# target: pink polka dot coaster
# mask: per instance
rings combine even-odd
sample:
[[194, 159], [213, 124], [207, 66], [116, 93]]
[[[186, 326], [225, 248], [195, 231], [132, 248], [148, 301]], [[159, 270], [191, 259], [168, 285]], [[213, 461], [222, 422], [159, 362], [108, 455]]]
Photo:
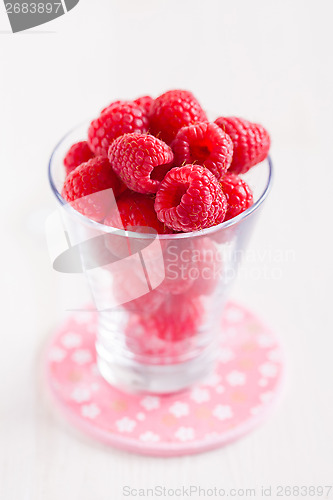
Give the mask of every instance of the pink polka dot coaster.
[[174, 456], [200, 452], [219, 447], [247, 433], [264, 419], [276, 400], [280, 390], [284, 368], [283, 355], [277, 338], [258, 318], [239, 304], [230, 303], [226, 306], [221, 328], [222, 333], [218, 364], [214, 373], [200, 383], [181, 393], [165, 396], [127, 394], [111, 386], [100, 376], [97, 368], [94, 343], [97, 324], [97, 313], [85, 313], [72, 316], [56, 333], [49, 343], [45, 354], [47, 381], [55, 404], [76, 428], [107, 444], [142, 454], [161, 456]]

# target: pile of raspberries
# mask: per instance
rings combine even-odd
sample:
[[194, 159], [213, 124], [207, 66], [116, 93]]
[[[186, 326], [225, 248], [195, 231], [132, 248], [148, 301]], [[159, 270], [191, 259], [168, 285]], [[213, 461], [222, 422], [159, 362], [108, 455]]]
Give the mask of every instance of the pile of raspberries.
[[[99, 116], [89, 125], [87, 141], [75, 143], [68, 151], [64, 160], [66, 176], [61, 196], [84, 215], [94, 220], [113, 227], [132, 231], [150, 228], [160, 234], [197, 231], [214, 226], [235, 217], [253, 204], [253, 195], [247, 183], [239, 176], [266, 158], [270, 145], [270, 136], [263, 126], [237, 117], [220, 117], [211, 123], [200, 104], [191, 92], [184, 90], [171, 90], [154, 99], [146, 95], [133, 101], [117, 101], [104, 108]], [[107, 197], [92, 197], [88, 203], [83, 202], [86, 196], [112, 189], [117, 202], [117, 210]]]

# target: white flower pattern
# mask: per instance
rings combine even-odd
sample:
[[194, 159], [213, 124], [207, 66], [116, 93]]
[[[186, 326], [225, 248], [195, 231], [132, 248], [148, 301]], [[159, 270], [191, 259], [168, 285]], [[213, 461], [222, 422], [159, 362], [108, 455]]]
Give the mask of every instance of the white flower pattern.
[[76, 387], [71, 394], [71, 399], [76, 402], [79, 403], [81, 403], [89, 401], [91, 398], [91, 393], [89, 389], [85, 387], [79, 387], [81, 386], [77, 387]]
[[272, 346], [275, 342], [274, 338], [270, 335], [266, 333], [264, 333], [262, 334], [257, 336], [257, 342], [259, 346], [264, 348]]
[[133, 420], [127, 417], [123, 417], [122, 419], [116, 421], [116, 424], [118, 431], [124, 433], [124, 432], [128, 433], [132, 432], [136, 425], [136, 422]]
[[[49, 382], [58, 399], [84, 424], [86, 429], [107, 431], [111, 441], [118, 436], [119, 442], [130, 439], [139, 447], [158, 452], [173, 444], [180, 449], [188, 450], [192, 445], [191, 440], [199, 450], [201, 445], [217, 443], [229, 433], [237, 432], [238, 427], [248, 420], [259, 419], [274, 398], [283, 366], [283, 354], [274, 336], [255, 321], [249, 312], [243, 311], [236, 305], [227, 305], [225, 310], [230, 312], [224, 317], [220, 345], [217, 349], [218, 360], [216, 371], [190, 390], [170, 397], [151, 395], [132, 396], [124, 395], [120, 402], [118, 392], [103, 381], [95, 361], [94, 340], [97, 326], [97, 317], [95, 313], [80, 314], [81, 319], [75, 322], [72, 318], [58, 334], [48, 350]], [[112, 401], [118, 401], [122, 404], [115, 406]], [[248, 397], [240, 399], [245, 392]], [[243, 386], [240, 391], [237, 386]]]
[[230, 386], [240, 386], [245, 384], [246, 380], [246, 375], [240, 371], [234, 370], [233, 371], [228, 374], [227, 373], [226, 379]]
[[219, 354], [219, 361], [224, 364], [229, 362], [234, 359], [235, 355], [233, 351], [229, 348], [225, 347], [225, 348], [220, 349]]
[[88, 363], [92, 360], [92, 356], [91, 352], [87, 349], [78, 349], [80, 350], [76, 350], [72, 355], [71, 358], [76, 364], [83, 365]]
[[276, 365], [272, 363], [268, 362], [263, 364], [259, 367], [259, 370], [262, 376], [267, 377], [273, 378], [274, 377], [277, 375], [278, 369], [277, 365]]
[[180, 418], [188, 415], [189, 413], [189, 408], [187, 404], [179, 401], [175, 402], [169, 407], [169, 412], [175, 416], [176, 418]]
[[80, 346], [82, 342], [82, 339], [80, 335], [74, 332], [68, 332], [61, 338], [61, 342], [64, 347], [68, 349], [75, 348]]
[[193, 428], [189, 427], [179, 427], [175, 434], [175, 437], [179, 440], [183, 442], [193, 440], [195, 436], [195, 433]]
[[147, 431], [144, 433], [140, 434], [139, 439], [144, 442], [156, 442], [160, 441], [160, 439], [159, 435], [156, 434], [151, 431]]
[[228, 405], [218, 405], [214, 408], [213, 412], [213, 416], [222, 421], [225, 420], [227, 420], [233, 417], [233, 412], [230, 406]]
[[282, 357], [282, 353], [280, 349], [273, 349], [267, 353], [267, 357], [270, 361], [274, 362], [278, 362], [281, 361]]
[[157, 409], [160, 407], [160, 398], [155, 396], [145, 396], [140, 402], [141, 406], [142, 406], [147, 410], [145, 411], [149, 411]]
[[191, 391], [190, 396], [191, 400], [199, 404], [206, 402], [210, 400], [210, 394], [208, 390], [198, 387], [196, 387]]
[[48, 356], [50, 360], [58, 363], [64, 360], [67, 354], [66, 351], [60, 348], [55, 346], [50, 351]]
[[256, 416], [257, 415], [263, 410], [262, 406], [258, 405], [259, 406], [253, 407], [250, 409], [251, 416], [252, 415]]
[[216, 373], [212, 373], [205, 378], [202, 383], [204, 385], [212, 387], [216, 387], [219, 383], [221, 380], [221, 376]]
[[92, 403], [88, 405], [83, 405], [81, 408], [81, 413], [83, 417], [94, 420], [101, 412], [100, 408], [96, 405], [96, 404]]

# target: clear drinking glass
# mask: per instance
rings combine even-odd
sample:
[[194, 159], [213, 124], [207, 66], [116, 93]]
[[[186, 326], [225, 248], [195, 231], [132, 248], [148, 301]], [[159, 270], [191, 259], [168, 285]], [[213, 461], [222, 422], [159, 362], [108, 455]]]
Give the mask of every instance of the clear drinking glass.
[[70, 145], [85, 137], [88, 124], [84, 124], [67, 134], [55, 148], [49, 163], [49, 176], [51, 187], [62, 208], [62, 215], [66, 229], [66, 237], [73, 249], [71, 256], [71, 270], [85, 272], [92, 292], [99, 318], [96, 339], [97, 362], [101, 375], [112, 385], [131, 392], [169, 393], [181, 390], [200, 380], [213, 369], [220, 343], [222, 313], [231, 284], [235, 280], [238, 265], [253, 227], [272, 182], [272, 164], [269, 158], [243, 176], [253, 190], [254, 202], [250, 208], [235, 218], [211, 228], [195, 232], [167, 235], [145, 234], [115, 229], [84, 217], [63, 200], [61, 193], [64, 177], [63, 159]]

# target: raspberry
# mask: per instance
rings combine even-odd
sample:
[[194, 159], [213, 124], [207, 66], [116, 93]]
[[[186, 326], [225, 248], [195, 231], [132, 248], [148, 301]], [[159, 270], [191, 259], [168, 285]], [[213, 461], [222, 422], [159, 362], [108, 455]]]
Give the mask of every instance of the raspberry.
[[222, 222], [225, 216], [227, 208], [226, 198], [215, 176], [207, 169], [199, 165], [186, 165], [180, 168], [175, 167], [167, 173], [156, 196], [155, 203], [155, 208], [159, 220], [176, 231], [188, 232], [206, 228]]
[[67, 175], [78, 166], [90, 160], [94, 155], [90, 149], [86, 141], [82, 141], [72, 145], [68, 151], [64, 159], [64, 163], [66, 174]]
[[147, 115], [150, 113], [152, 105], [154, 101], [150, 96], [143, 96], [134, 100], [133, 102], [139, 105], [143, 108]]
[[175, 156], [175, 164], [181, 165], [182, 164], [197, 163], [209, 169], [215, 176], [218, 180], [225, 174], [231, 163], [233, 151], [233, 143], [229, 136], [225, 133], [214, 123], [203, 122], [192, 125], [180, 129], [171, 145]]
[[71, 204], [75, 209], [85, 216], [94, 220], [99, 221], [105, 216], [112, 202], [109, 191], [104, 191], [112, 188], [115, 196], [117, 196], [119, 187], [119, 180], [113, 171], [109, 162], [106, 158], [100, 157], [96, 157], [80, 165], [66, 177], [62, 193], [63, 198]]
[[124, 134], [133, 132], [142, 133], [147, 132], [148, 126], [148, 119], [145, 112], [141, 106], [133, 102], [127, 101], [117, 101], [103, 110], [100, 116], [91, 123], [88, 132], [88, 143], [91, 150], [97, 155], [107, 157], [110, 144], [118, 137]]
[[[135, 103], [142, 107], [146, 114], [147, 115], [150, 113], [151, 107], [154, 100], [152, 97], [148, 96], [142, 96], [132, 101], [130, 101], [131, 102]], [[118, 100], [113, 102], [106, 107], [101, 111], [101, 114], [108, 110], [111, 106], [118, 104], [129, 102], [127, 101]]]
[[117, 105], [124, 104], [125, 104], [131, 101], [117, 100], [112, 102], [109, 105], [102, 109], [101, 113], [99, 114], [103, 114], [104, 112], [110, 110], [108, 109]]
[[253, 195], [251, 190], [247, 183], [241, 178], [234, 174], [230, 173], [225, 176], [224, 177], [221, 182], [221, 186], [224, 193], [227, 199], [227, 212], [224, 220], [229, 220], [235, 217], [244, 211], [248, 208], [253, 204]]
[[220, 117], [215, 120], [216, 124], [231, 137], [234, 145], [234, 150], [233, 159], [229, 171], [236, 174], [245, 173], [253, 166], [261, 162], [267, 157], [270, 146], [270, 137], [268, 133], [262, 125], [250, 122], [244, 119], [235, 117]]
[[171, 295], [162, 303], [160, 307], [151, 318], [150, 326], [156, 331], [157, 337], [170, 342], [178, 342], [193, 337], [197, 332], [203, 319], [204, 309], [201, 301], [198, 297], [190, 298], [185, 294], [180, 296]]
[[[200, 298], [196, 297], [190, 298], [185, 295], [181, 296], [169, 296], [163, 301], [158, 309], [149, 314], [143, 316], [139, 314], [130, 318], [128, 326], [125, 331], [127, 337], [128, 345], [133, 346], [136, 353], [138, 354], [151, 356], [155, 354], [165, 358], [165, 362], [169, 364], [181, 361], [181, 355], [187, 353], [190, 346], [193, 342], [193, 348], [196, 341], [195, 337], [204, 318], [204, 307]], [[160, 358], [159, 363], [164, 362]]]
[[154, 208], [154, 200], [147, 195], [136, 193], [126, 190], [117, 200], [117, 205], [118, 211], [112, 208], [105, 218], [104, 223], [106, 225], [121, 229], [130, 230], [141, 232], [142, 226], [154, 229], [160, 234], [172, 233], [172, 231], [164, 226], [157, 218]]
[[164, 177], [165, 173], [171, 168], [173, 160], [173, 153], [170, 147], [160, 140], [153, 136], [146, 134], [126, 134], [116, 139], [109, 148], [109, 159], [114, 170], [128, 187], [134, 191], [141, 193], [156, 193], [160, 185], [161, 176]]
[[169, 144], [170, 144], [176, 135], [179, 129], [193, 123], [207, 120], [207, 116], [201, 107], [199, 103], [192, 93], [184, 90], [171, 90], [158, 97], [154, 102], [151, 109], [150, 118], [150, 130], [153, 135], [157, 136]]

